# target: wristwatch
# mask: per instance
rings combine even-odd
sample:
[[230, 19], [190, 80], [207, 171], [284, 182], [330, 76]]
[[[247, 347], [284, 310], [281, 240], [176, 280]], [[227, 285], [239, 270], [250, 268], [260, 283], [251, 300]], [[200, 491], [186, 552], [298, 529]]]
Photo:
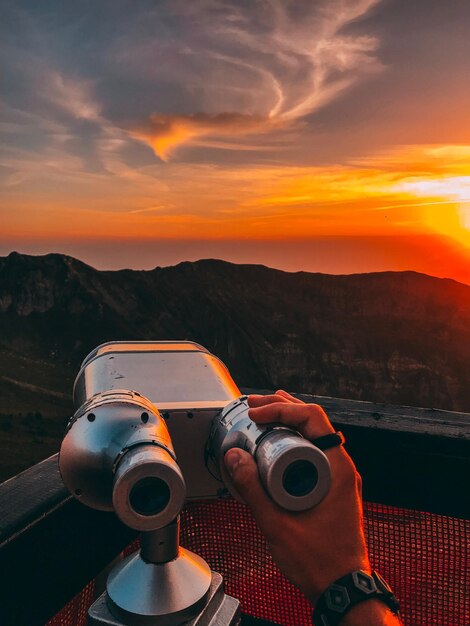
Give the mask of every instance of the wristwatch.
[[399, 604], [390, 587], [380, 575], [374, 571], [370, 574], [362, 570], [357, 570], [342, 577], [329, 586], [316, 603], [312, 618], [314, 626], [337, 626], [348, 611], [361, 602], [371, 599], [376, 599], [386, 604], [394, 614], [399, 615]]

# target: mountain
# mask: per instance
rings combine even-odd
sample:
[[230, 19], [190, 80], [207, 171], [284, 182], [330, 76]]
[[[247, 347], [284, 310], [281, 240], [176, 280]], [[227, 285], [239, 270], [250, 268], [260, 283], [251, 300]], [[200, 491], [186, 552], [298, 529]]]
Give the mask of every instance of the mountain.
[[0, 259], [0, 413], [40, 413], [47, 416], [63, 416], [71, 413], [70, 396], [73, 379], [84, 356], [99, 343], [115, 339], [188, 339], [198, 341], [220, 357], [228, 366], [238, 386], [285, 389], [333, 396], [470, 411], [469, 363], [470, 359], [470, 286], [413, 272], [391, 272], [342, 276], [283, 272], [262, 266], [236, 265], [217, 260], [206, 260], [146, 271], [99, 271], [71, 257], [55, 254], [37, 257], [14, 253]]

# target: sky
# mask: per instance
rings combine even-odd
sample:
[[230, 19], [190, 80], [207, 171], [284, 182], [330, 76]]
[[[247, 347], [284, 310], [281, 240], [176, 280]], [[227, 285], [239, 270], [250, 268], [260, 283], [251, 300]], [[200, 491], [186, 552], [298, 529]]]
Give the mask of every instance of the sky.
[[390, 270], [414, 270], [470, 283], [470, 36], [470, 3], [460, 0], [157, 0], [41, 0], [5, 0], [0, 29], [2, 68], [0, 80], [0, 256], [15, 250], [33, 254], [64, 252], [102, 269], [149, 268], [202, 258], [220, 258], [239, 263], [260, 263], [282, 269], [345, 273]]

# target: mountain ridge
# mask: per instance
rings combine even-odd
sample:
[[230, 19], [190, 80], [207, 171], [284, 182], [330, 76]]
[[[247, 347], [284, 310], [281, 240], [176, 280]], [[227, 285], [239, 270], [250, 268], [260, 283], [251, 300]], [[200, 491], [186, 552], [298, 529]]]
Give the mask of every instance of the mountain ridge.
[[50, 258], [66, 259], [70, 262], [79, 264], [80, 266], [88, 268], [96, 272], [115, 274], [123, 272], [142, 273], [151, 273], [160, 270], [165, 270], [171, 268], [179, 268], [185, 266], [203, 264], [217, 264], [248, 268], [263, 268], [280, 274], [295, 275], [322, 276], [334, 278], [397, 275], [414, 275], [434, 279], [440, 281], [454, 283], [461, 285], [465, 287], [470, 287], [468, 284], [453, 278], [447, 277], [441, 277], [426, 273], [413, 270], [384, 270], [380, 271], [333, 274], [325, 272], [311, 272], [303, 270], [290, 271], [271, 267], [267, 265], [259, 263], [237, 263], [213, 257], [204, 258], [193, 261], [181, 261], [173, 265], [158, 266], [148, 269], [121, 268], [117, 269], [97, 269], [92, 265], [72, 256], [56, 252], [52, 252], [40, 255], [35, 255], [22, 253], [15, 251], [11, 251], [8, 255], [0, 256], [0, 264], [5, 261], [11, 258], [21, 258], [38, 260]]
[[[36, 402], [45, 413], [65, 410], [54, 396], [45, 403], [31, 396], [16, 398], [5, 379], [22, 381], [47, 391], [46, 370], [51, 371], [50, 393], [66, 394], [79, 362], [87, 352], [103, 341], [117, 339], [194, 339], [225, 360], [239, 386], [281, 387], [327, 395], [463, 410], [470, 409], [470, 392], [465, 389], [470, 326], [470, 287], [453, 279], [444, 279], [411, 271], [340, 275], [276, 270], [263, 265], [235, 264], [217, 259], [207, 259], [148, 270], [98, 270], [77, 259], [56, 253], [38, 256], [14, 253], [0, 259], [0, 354], [4, 365], [0, 367], [0, 393], [9, 387], [9, 411], [15, 406], [25, 411], [29, 402]], [[15, 363], [16, 376], [8, 376], [8, 359]], [[21, 367], [22, 359], [31, 363]]]

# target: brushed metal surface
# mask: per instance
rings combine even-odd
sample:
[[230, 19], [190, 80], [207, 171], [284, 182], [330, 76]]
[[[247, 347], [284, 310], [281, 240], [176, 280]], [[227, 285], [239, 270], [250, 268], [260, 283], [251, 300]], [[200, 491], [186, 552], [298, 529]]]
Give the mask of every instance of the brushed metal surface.
[[116, 342], [107, 345], [106, 351], [87, 357], [76, 379], [74, 387], [74, 404], [78, 407], [95, 394], [112, 389], [128, 389], [137, 391], [147, 398], [159, 409], [163, 410], [171, 408], [222, 408], [226, 403], [241, 395], [224, 364], [216, 357], [201, 347], [188, 342], [186, 350], [172, 350], [173, 342], [133, 343]]
[[[186, 488], [184, 478], [178, 465], [165, 448], [153, 444], [151, 445], [139, 445], [131, 448], [123, 455], [116, 469], [112, 497], [114, 510], [123, 523], [130, 527], [140, 531], [151, 531], [165, 526], [174, 520], [183, 507], [186, 497]], [[133, 506], [131, 495], [133, 488], [138, 486], [139, 482], [147, 481], [153, 477], [167, 485], [168, 493], [168, 500], [161, 509], [143, 515]]]
[[121, 619], [130, 626], [150, 626], [154, 624], [169, 626], [183, 622], [201, 611], [205, 604], [211, 583], [211, 574], [209, 566], [202, 558], [186, 549], [180, 547], [177, 558], [164, 563], [149, 563], [144, 561], [140, 553], [129, 556], [113, 569], [107, 580], [107, 591], [108, 605], [113, 615]]
[[[240, 393], [224, 364], [204, 348], [192, 342], [111, 342], [95, 349], [84, 361], [75, 383], [74, 400], [77, 407], [88, 401], [97, 393], [111, 393], [117, 389], [129, 389], [146, 397], [165, 419], [171, 438], [177, 461], [185, 480], [187, 499], [215, 498], [228, 493], [221, 480], [215, 477], [207, 467], [205, 451], [213, 419], [227, 403], [238, 397]], [[111, 503], [108, 499], [108, 511]]]
[[[328, 493], [331, 483], [331, 474], [330, 465], [327, 457], [323, 452], [297, 433], [286, 432], [282, 429], [272, 431], [262, 439], [257, 448], [255, 456], [261, 480], [266, 490], [277, 504], [287, 510], [294, 511], [304, 511], [318, 505]], [[316, 481], [305, 495], [292, 495], [284, 486], [284, 477], [289, 468], [298, 462], [308, 463], [316, 472]]]
[[177, 504], [179, 508], [162, 517], [162, 525], [166, 524], [177, 515], [185, 500], [185, 489], [184, 480], [176, 463], [174, 450], [167, 426], [157, 409], [147, 400], [136, 392], [124, 390], [111, 390], [93, 397], [82, 406], [70, 421], [59, 453], [59, 467], [64, 483], [72, 494], [85, 504], [97, 509], [110, 511], [118, 504], [116, 511], [126, 524], [139, 530], [149, 530], [158, 526], [151, 524], [151, 518], [137, 517], [129, 511], [127, 495], [135, 482], [146, 475], [162, 477], [174, 492], [173, 510]]
[[[212, 572], [211, 586], [206, 604], [197, 615], [188, 621], [184, 622], [185, 626], [238, 626], [241, 621], [239, 601], [232, 597], [224, 593], [222, 578], [218, 573]], [[89, 610], [89, 626], [128, 626], [128, 624], [113, 615], [107, 605], [106, 596], [104, 592], [95, 602]], [[166, 626], [164, 623], [155, 621], [151, 626]]]

